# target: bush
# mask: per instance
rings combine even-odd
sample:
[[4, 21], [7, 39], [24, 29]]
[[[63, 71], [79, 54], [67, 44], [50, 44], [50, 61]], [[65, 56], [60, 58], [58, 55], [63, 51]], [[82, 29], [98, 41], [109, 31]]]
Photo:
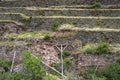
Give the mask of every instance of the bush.
[[106, 77], [103, 76], [99, 77], [101, 76], [97, 76], [96, 71], [96, 67], [94, 66], [92, 66], [88, 68], [87, 75], [85, 76], [85, 80], [106, 80]]
[[101, 43], [100, 42], [96, 48], [95, 54], [96, 52], [96, 54], [100, 54], [107, 53], [105, 54], [111, 53], [110, 50], [110, 45], [108, 43], [102, 42]]
[[57, 22], [54, 22], [53, 27], [54, 32], [55, 31], [58, 30], [59, 26], [59, 22], [55, 21]]
[[119, 63], [120, 65], [120, 55], [117, 59], [117, 63]]
[[93, 44], [90, 43], [86, 45], [83, 47], [83, 53], [92, 54], [96, 53], [95, 52], [95, 47], [97, 47]]
[[106, 54], [111, 53], [110, 49], [110, 45], [109, 44], [104, 42], [101, 42], [96, 45], [90, 43], [84, 46], [83, 49], [83, 53], [92, 54], [104, 54], [105, 53]]
[[101, 3], [96, 1], [92, 3], [92, 8], [100, 8], [101, 7]]
[[66, 68], [70, 67], [70, 66], [72, 63], [71, 59], [69, 58], [68, 58], [64, 60], [64, 65]]
[[120, 64], [118, 63], [113, 63], [111, 64], [107, 67], [103, 69], [98, 73], [100, 75], [98, 76], [102, 76], [106, 77], [106, 80], [120, 80]]
[[52, 37], [48, 34], [47, 33], [44, 37], [44, 40], [50, 40], [51, 38]]
[[27, 46], [31, 46], [33, 44], [31, 42], [27, 42], [26, 44]]
[[62, 55], [63, 53], [63, 58], [70, 56], [72, 54], [68, 51], [63, 51]]
[[5, 67], [11, 67], [12, 62], [10, 61], [6, 61], [2, 59], [0, 59], [0, 66]]

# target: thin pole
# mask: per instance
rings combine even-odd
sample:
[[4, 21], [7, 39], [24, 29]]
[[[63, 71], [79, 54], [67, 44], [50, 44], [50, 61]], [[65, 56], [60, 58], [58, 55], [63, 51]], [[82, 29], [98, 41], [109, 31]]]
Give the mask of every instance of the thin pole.
[[63, 60], [63, 55], [62, 57], [63, 53], [63, 47], [61, 43], [61, 52], [60, 50], [61, 54], [61, 70], [62, 76], [64, 72], [62, 71], [64, 71]]
[[[61, 74], [64, 75], [64, 66], [63, 62], [64, 64], [63, 55], [63, 51], [67, 48], [67, 44], [64, 48], [62, 44], [60, 44], [60, 49], [57, 44], [56, 46], [58, 50], [59, 50], [61, 55], [60, 54], [61, 62]], [[64, 78], [63, 75], [62, 78]]]
[[11, 68], [10, 72], [14, 71], [13, 70], [13, 68], [15, 60], [16, 55], [16, 51], [15, 49], [13, 58]]

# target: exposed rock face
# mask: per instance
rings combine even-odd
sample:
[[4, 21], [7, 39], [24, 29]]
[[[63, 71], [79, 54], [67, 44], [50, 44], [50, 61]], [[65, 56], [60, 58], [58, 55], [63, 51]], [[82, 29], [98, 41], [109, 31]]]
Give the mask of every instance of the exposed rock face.
[[57, 53], [54, 47], [54, 46], [47, 44], [40, 44], [36, 45], [31, 47], [31, 48], [33, 52], [33, 54], [37, 55], [41, 55], [43, 59], [43, 62], [44, 60], [46, 64], [51, 65], [51, 64], [60, 62], [59, 58], [58, 57]]
[[9, 33], [18, 33], [22, 32], [22, 28], [16, 24], [11, 22], [9, 23], [10, 22], [6, 23], [8, 22], [3, 22], [1, 23], [0, 24], [0, 34], [2, 34], [6, 32]]

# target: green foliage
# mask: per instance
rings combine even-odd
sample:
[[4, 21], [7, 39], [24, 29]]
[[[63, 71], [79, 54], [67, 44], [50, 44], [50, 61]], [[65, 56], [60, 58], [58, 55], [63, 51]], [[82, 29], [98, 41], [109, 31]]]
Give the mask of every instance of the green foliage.
[[106, 54], [111, 53], [110, 50], [110, 45], [109, 44], [104, 42], [100, 42], [96, 48], [96, 49], [95, 53], [97, 54], [101, 54], [105, 53]]
[[74, 25], [78, 24], [76, 23], [78, 22], [72, 22], [69, 24]]
[[72, 54], [68, 51], [63, 51], [62, 55], [63, 53], [62, 57], [63, 55], [63, 58], [65, 58], [71, 55]]
[[32, 79], [33, 80], [37, 80], [42, 79], [44, 79], [42, 78], [46, 76], [44, 67], [40, 65], [41, 58], [38, 58], [38, 59], [34, 57], [30, 54], [33, 54], [31, 52], [27, 52], [25, 54], [24, 52], [24, 57], [23, 58], [24, 60], [23, 64], [25, 68], [26, 68], [29, 73], [27, 74], [28, 78]]
[[53, 30], [56, 31], [58, 30], [59, 26], [59, 22], [55, 21], [53, 25]]
[[[53, 77], [50, 77], [46, 75], [44, 67], [40, 64], [41, 60], [41, 58], [37, 57], [39, 58], [36, 58], [31, 55], [33, 53], [29, 52], [25, 52], [23, 55], [23, 64], [24, 70], [21, 70], [21, 71], [17, 73], [3, 72], [4, 73], [0, 72], [0, 80], [55, 80], [55, 77], [51, 76]], [[3, 64], [3, 62], [0, 63]]]
[[0, 59], [0, 66], [5, 67], [11, 67], [12, 62], [10, 61], [6, 61], [2, 59]]
[[57, 76], [50, 74], [48, 76], [43, 79], [45, 80], [60, 80]]
[[92, 4], [92, 8], [100, 8], [102, 4], [100, 2], [94, 1]]
[[119, 63], [120, 65], [120, 55], [117, 59], [117, 63]]
[[64, 67], [69, 68], [67, 67], [71, 67], [69, 66], [73, 63], [72, 62], [70, 58], [68, 58], [64, 60]]
[[26, 44], [27, 46], [31, 46], [33, 44], [31, 42], [27, 42]]
[[0, 72], [0, 80], [32, 80], [25, 75], [23, 75], [27, 73], [19, 72], [16, 73], [12, 72], [14, 73], [8, 72]]
[[94, 54], [96, 50], [95, 51], [96, 47], [94, 44], [89, 43], [87, 44], [83, 47], [83, 53], [92, 54]]
[[83, 53], [92, 54], [106, 54], [111, 53], [110, 46], [109, 44], [104, 42], [101, 42], [97, 44], [98, 45], [90, 44], [90, 43], [84, 46], [83, 49]]
[[96, 70], [95, 66], [92, 66], [88, 68], [87, 75], [85, 76], [85, 80], [106, 80], [106, 77], [102, 76], [101, 77], [97, 76], [96, 71]]
[[48, 34], [47, 33], [44, 37], [44, 40], [50, 40], [51, 38], [52, 37]]
[[111, 64], [107, 67], [103, 69], [98, 73], [100, 77], [101, 76], [102, 78], [102, 76], [106, 77], [106, 80], [120, 80], [120, 64], [118, 63], [113, 63]]

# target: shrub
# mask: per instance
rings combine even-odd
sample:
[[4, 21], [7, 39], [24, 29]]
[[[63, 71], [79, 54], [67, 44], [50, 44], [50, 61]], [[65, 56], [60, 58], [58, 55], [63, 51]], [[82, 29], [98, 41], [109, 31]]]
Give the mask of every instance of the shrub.
[[86, 45], [83, 47], [83, 53], [92, 54], [96, 53], [95, 52], [95, 47], [97, 47], [93, 44], [90, 43]]
[[57, 22], [54, 22], [53, 27], [54, 32], [55, 31], [58, 30], [59, 26], [59, 22], [55, 21]]
[[92, 3], [92, 8], [100, 8], [101, 7], [101, 3], [96, 1]]
[[110, 45], [109, 44], [104, 42], [101, 42], [96, 45], [90, 43], [84, 46], [83, 49], [83, 53], [92, 54], [104, 54], [105, 53], [106, 54], [111, 53], [110, 49]]
[[26, 44], [27, 46], [31, 46], [33, 44], [31, 42], [27, 42]]
[[105, 54], [111, 53], [110, 50], [110, 45], [108, 43], [102, 42], [101, 43], [100, 42], [96, 48], [95, 54], [96, 52], [96, 54], [100, 54], [107, 53]]
[[96, 74], [96, 67], [94, 66], [92, 66], [88, 68], [87, 75], [85, 76], [85, 80], [106, 80], [106, 77], [102, 76], [101, 77]]
[[113, 63], [111, 64], [107, 67], [103, 69], [98, 73], [100, 75], [98, 76], [102, 76], [106, 77], [106, 80], [120, 80], [120, 64], [118, 63]]
[[44, 40], [50, 40], [51, 38], [52, 37], [48, 34], [47, 33], [44, 37]]
[[72, 54], [68, 51], [63, 51], [62, 55], [63, 53], [63, 58], [70, 56]]
[[6, 61], [2, 59], [0, 59], [0, 66], [5, 67], [11, 67], [12, 62], [10, 61]]
[[66, 66], [70, 66], [72, 63], [71, 59], [70, 58], [66, 58], [64, 61], [64, 63]]
[[117, 63], [119, 63], [120, 65], [120, 55], [117, 59]]

